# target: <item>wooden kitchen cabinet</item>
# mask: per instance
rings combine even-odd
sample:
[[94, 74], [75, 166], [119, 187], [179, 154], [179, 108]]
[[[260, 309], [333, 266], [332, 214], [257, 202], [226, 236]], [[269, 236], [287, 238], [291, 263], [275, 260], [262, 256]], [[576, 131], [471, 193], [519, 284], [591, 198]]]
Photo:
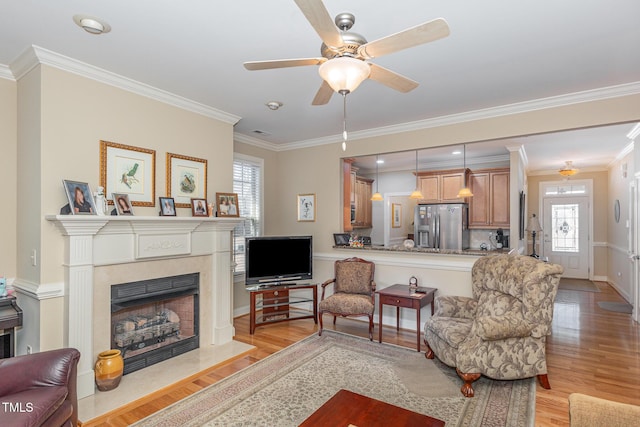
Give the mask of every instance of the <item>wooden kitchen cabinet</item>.
[[469, 170], [457, 169], [459, 170], [445, 170], [425, 172], [417, 172], [419, 188], [424, 197], [419, 203], [460, 202], [465, 200], [457, 197], [458, 192], [464, 185], [465, 174], [469, 174]]
[[355, 192], [355, 220], [352, 224], [353, 228], [372, 228], [372, 204], [371, 200], [372, 194], [372, 186], [373, 180], [357, 176], [356, 175]]
[[510, 172], [509, 168], [493, 169], [476, 170], [469, 174], [469, 187], [474, 196], [469, 199], [469, 228], [477, 229], [496, 228], [509, 228], [510, 224], [509, 195], [509, 188], [510, 184], [509, 180]]
[[[349, 159], [343, 159], [343, 228], [346, 233], [358, 228], [372, 228], [372, 204], [371, 200], [372, 192], [372, 184], [374, 180], [362, 177], [357, 175], [357, 168], [352, 166], [353, 160]], [[352, 210], [355, 212], [352, 217]]]

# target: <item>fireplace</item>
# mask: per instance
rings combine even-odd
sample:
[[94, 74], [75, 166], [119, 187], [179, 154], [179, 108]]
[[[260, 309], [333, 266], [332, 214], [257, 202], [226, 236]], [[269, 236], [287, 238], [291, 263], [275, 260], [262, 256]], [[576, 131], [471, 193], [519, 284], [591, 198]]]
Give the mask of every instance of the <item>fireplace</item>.
[[[64, 237], [60, 250], [64, 258], [64, 283], [54, 289], [39, 290], [37, 295], [64, 295], [66, 311], [64, 344], [79, 349], [83, 355], [78, 365], [78, 398], [95, 394], [95, 375], [93, 369], [97, 354], [113, 346], [111, 338], [111, 287], [115, 284], [126, 284], [136, 281], [151, 281], [164, 277], [172, 277], [199, 272], [199, 288], [194, 297], [194, 308], [198, 314], [198, 346], [207, 348], [233, 341], [233, 292], [232, 231], [241, 219], [235, 218], [68, 215], [53, 215], [45, 217], [57, 227]], [[28, 294], [31, 288], [18, 289]]]
[[124, 375], [192, 350], [199, 347], [199, 273], [182, 275], [120, 284], [111, 286], [111, 347], [121, 350], [124, 361]]

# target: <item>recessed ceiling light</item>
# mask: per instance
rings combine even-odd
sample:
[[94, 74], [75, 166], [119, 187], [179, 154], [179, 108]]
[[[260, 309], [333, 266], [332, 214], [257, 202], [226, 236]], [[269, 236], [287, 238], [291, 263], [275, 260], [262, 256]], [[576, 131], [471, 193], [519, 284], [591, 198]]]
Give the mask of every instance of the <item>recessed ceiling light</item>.
[[110, 25], [103, 21], [97, 18], [85, 15], [74, 15], [73, 19], [75, 23], [89, 33], [97, 35], [107, 33], [111, 31]]
[[384, 159], [379, 159], [375, 161], [377, 162], [375, 163], [382, 164], [384, 163]]
[[458, 150], [456, 150], [451, 153], [454, 155], [458, 155], [462, 154], [462, 151]]
[[279, 108], [283, 106], [283, 103], [278, 101], [271, 101], [265, 104], [270, 110], [277, 111]]

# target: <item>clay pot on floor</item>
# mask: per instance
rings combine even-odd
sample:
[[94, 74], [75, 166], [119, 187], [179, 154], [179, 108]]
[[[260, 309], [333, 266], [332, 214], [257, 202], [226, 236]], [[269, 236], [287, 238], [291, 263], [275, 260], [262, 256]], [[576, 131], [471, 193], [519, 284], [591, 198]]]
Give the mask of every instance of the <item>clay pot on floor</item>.
[[120, 350], [112, 349], [99, 353], [95, 366], [95, 381], [99, 391], [107, 391], [115, 389], [119, 384], [123, 374], [124, 365]]

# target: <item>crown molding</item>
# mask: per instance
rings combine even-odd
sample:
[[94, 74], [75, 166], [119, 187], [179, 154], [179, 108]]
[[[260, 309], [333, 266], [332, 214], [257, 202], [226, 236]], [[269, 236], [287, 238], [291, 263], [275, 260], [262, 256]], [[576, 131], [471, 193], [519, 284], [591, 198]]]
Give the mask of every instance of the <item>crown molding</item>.
[[15, 81], [15, 79], [11, 70], [8, 66], [1, 64], [0, 65], [0, 78]]
[[21, 54], [10, 66], [14, 78], [18, 80], [35, 67], [41, 64], [53, 67], [115, 87], [189, 111], [234, 125], [239, 121], [240, 117], [208, 106], [151, 86], [116, 74], [34, 45], [32, 45]]
[[[47, 65], [162, 102], [189, 111], [227, 123], [235, 124], [242, 118], [151, 86], [110, 72], [37, 46], [33, 44], [11, 63], [9, 67], [0, 64], [0, 78], [18, 80], [39, 64]], [[349, 132], [349, 140], [356, 140], [426, 129], [535, 111], [638, 94], [640, 93], [640, 82], [633, 82], [624, 84], [549, 97], [471, 111], [389, 126]], [[271, 143], [245, 134], [234, 133], [234, 140], [273, 151], [283, 151], [337, 143], [342, 140], [340, 135], [336, 135], [282, 144]]]
[[243, 134], [235, 133], [234, 131], [234, 141], [243, 143], [254, 146], [260, 148], [273, 151], [283, 151], [281, 146], [277, 144], [272, 143], [262, 140], [258, 138], [252, 137]]
[[[355, 140], [413, 131], [458, 124], [466, 122], [489, 119], [547, 109], [633, 95], [640, 94], [640, 81], [624, 84], [549, 97], [471, 111], [389, 126], [349, 132], [349, 140]], [[281, 150], [302, 148], [333, 143], [341, 140], [340, 134], [326, 137], [279, 145]]]

